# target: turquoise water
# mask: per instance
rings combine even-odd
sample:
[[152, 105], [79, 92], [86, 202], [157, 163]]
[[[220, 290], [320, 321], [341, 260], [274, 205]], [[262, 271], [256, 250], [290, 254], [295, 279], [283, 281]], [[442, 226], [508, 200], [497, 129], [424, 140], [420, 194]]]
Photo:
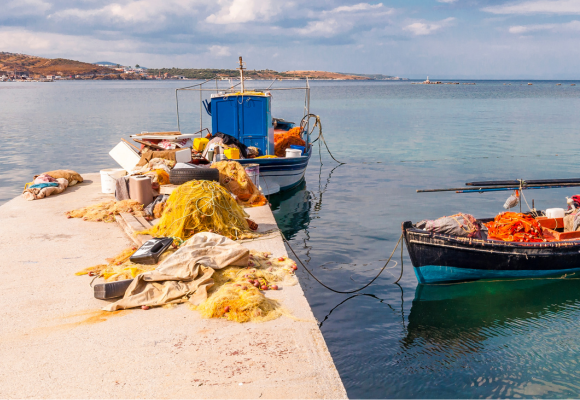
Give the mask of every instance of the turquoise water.
[[[413, 85], [408, 82], [312, 82], [311, 111], [321, 116], [325, 137], [335, 157], [347, 163], [338, 167], [323, 150], [321, 165], [316, 151], [309, 166], [305, 183], [295, 190], [271, 197], [277, 221], [302, 260], [327, 284], [341, 290], [355, 289], [370, 280], [388, 257], [400, 235], [401, 222], [448, 215], [461, 211], [485, 218], [499, 212], [509, 193], [463, 194], [448, 193], [416, 194], [416, 188], [457, 187], [470, 180], [562, 178], [579, 177], [580, 87], [558, 82], [477, 81], [477, 85]], [[393, 264], [374, 284], [355, 297], [328, 292], [299, 268], [301, 282], [350, 397], [371, 398], [451, 398], [526, 397], [567, 398], [580, 396], [579, 377], [580, 279], [549, 279], [503, 282], [484, 282], [442, 286], [418, 285], [405, 249], [403, 277], [399, 285], [394, 285], [401, 266]], [[64, 166], [87, 173], [116, 166], [107, 153], [122, 138], [139, 131], [175, 130], [174, 90], [181, 82], [57, 82], [33, 84], [0, 83], [0, 136], [3, 145], [0, 154], [0, 203], [16, 196], [33, 174]], [[537, 208], [566, 207], [566, 197], [580, 192], [580, 188], [527, 191], [528, 202], [534, 199]], [[296, 94], [274, 92], [274, 116], [298, 121], [304, 101]], [[187, 93], [180, 102], [183, 132], [199, 130], [196, 98]]]

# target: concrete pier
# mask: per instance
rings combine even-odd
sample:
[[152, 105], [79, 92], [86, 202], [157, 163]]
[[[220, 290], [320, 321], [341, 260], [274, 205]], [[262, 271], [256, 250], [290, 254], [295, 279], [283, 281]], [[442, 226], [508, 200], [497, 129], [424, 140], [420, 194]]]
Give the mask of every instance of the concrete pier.
[[[74, 276], [75, 271], [103, 262], [133, 244], [117, 224], [92, 222], [65, 218], [64, 212], [113, 198], [100, 192], [100, 174], [84, 174], [85, 183], [69, 188], [64, 193], [40, 200], [28, 201], [18, 197], [0, 207], [0, 290], [3, 300], [0, 315], [0, 397], [75, 398], [346, 398], [346, 392], [300, 285], [267, 292], [269, 296], [278, 298], [300, 321], [283, 317], [269, 322], [240, 324], [219, 319], [204, 319], [183, 304], [171, 309], [157, 308], [145, 311], [140, 309], [109, 313], [99, 310], [105, 303], [94, 298], [89, 276]], [[287, 256], [280, 235], [274, 234], [265, 239], [243, 243], [249, 248], [271, 252], [276, 256]], [[247, 210], [263, 230], [271, 229], [276, 223], [269, 208], [265, 206]]]

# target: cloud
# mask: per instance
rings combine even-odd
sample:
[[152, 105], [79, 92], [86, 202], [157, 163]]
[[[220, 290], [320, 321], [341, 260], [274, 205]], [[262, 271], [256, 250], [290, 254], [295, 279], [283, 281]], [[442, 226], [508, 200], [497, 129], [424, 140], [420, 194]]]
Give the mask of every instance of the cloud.
[[535, 0], [533, 1], [525, 1], [517, 3], [507, 3], [503, 5], [486, 7], [481, 9], [483, 11], [495, 14], [580, 14], [580, 0]]
[[438, 2], [443, 3], [453, 3], [457, 1], [458, 0], [437, 0]]
[[452, 24], [455, 19], [456, 18], [450, 17], [443, 20], [438, 21], [434, 22], [416, 22], [403, 27], [403, 31], [404, 30], [408, 31], [417, 36], [428, 35], [432, 34]]
[[561, 31], [580, 31], [580, 21], [575, 20], [570, 22], [561, 24], [546, 24], [526, 25], [512, 26], [509, 28], [509, 32], [515, 34], [524, 34], [533, 32], [538, 31], [550, 31], [554, 32]]
[[297, 33], [303, 36], [332, 38], [333, 36], [346, 35], [357, 28], [360, 30], [368, 30], [376, 26], [383, 26], [387, 24], [386, 16], [394, 14], [395, 10], [384, 6], [383, 3], [374, 4], [366, 3], [358, 3], [358, 4], [346, 6], [339, 6], [331, 9], [316, 13], [310, 11], [310, 16], [314, 19], [307, 23], [305, 27], [294, 29]]
[[226, 57], [231, 55], [231, 52], [228, 46], [213, 45], [208, 48], [208, 52], [213, 55], [219, 57]]
[[215, 24], [229, 24], [244, 23], [269, 19], [277, 15], [282, 9], [282, 3], [275, 0], [218, 0], [221, 8], [218, 12], [210, 15], [206, 19], [207, 22]]
[[92, 9], [69, 8], [52, 13], [46, 18], [58, 20], [69, 19], [77, 20], [79, 19], [99, 23], [110, 22], [133, 23], [144, 23], [161, 22], [165, 21], [167, 15], [177, 15], [185, 12], [191, 14], [196, 4], [196, 0], [166, 0], [162, 1], [152, 0], [137, 0], [123, 3], [114, 3], [108, 4], [100, 8]]
[[6, 16], [17, 17], [37, 15], [42, 15], [52, 7], [51, 4], [43, 0], [13, 0], [2, 6], [2, 13]]
[[393, 9], [386, 9], [382, 3], [375, 4], [363, 3], [359, 3], [352, 6], [340, 6], [330, 10], [331, 11], [323, 11], [323, 13], [333, 13], [348, 12], [348, 13], [360, 11], [376, 10], [385, 11], [385, 9], [387, 13], [392, 13]]

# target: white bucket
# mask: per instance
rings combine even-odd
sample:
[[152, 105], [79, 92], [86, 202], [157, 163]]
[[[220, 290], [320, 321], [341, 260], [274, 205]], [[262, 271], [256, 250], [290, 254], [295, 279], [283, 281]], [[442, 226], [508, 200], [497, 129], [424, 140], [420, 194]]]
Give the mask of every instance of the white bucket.
[[546, 214], [547, 218], [563, 218], [565, 215], [565, 210], [561, 208], [552, 208], [546, 210]]
[[259, 164], [247, 164], [243, 166], [248, 176], [255, 186], [259, 188]]
[[288, 148], [287, 150], [286, 148], [286, 158], [296, 158], [301, 156], [302, 152], [301, 150]]
[[101, 181], [102, 193], [110, 194], [114, 194], [115, 192], [116, 179], [126, 175], [126, 170], [122, 168], [115, 168], [113, 169], [105, 169], [100, 171], [101, 177]]

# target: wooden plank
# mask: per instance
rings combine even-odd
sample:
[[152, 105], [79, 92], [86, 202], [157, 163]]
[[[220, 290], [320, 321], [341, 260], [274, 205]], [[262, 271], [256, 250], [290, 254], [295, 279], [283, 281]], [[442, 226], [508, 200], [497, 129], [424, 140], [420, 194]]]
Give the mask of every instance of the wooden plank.
[[143, 230], [151, 228], [153, 225], [143, 217], [141, 216], [135, 216], [136, 219], [140, 222], [143, 227]]
[[136, 245], [141, 246], [141, 241], [139, 240], [134, 236], [133, 237], [133, 232], [131, 228], [130, 228], [122, 217], [116, 214], [115, 219], [115, 220], [125, 233]]
[[128, 141], [122, 138], [120, 139], [131, 147], [138, 153], [140, 154], [141, 152], [141, 150]]
[[[151, 227], [151, 224], [142, 217], [136, 217], [129, 213], [120, 213], [120, 215], [116, 216], [116, 220], [126, 233], [133, 242], [140, 246], [148, 240], [152, 239], [152, 235], [136, 235], [136, 233], [142, 231]], [[141, 222], [138, 218], [141, 218], [145, 223]]]
[[138, 143], [142, 144], [156, 150], [160, 150], [164, 151], [168, 149], [166, 149], [150, 142], [133, 138], [134, 141]]
[[176, 185], [170, 184], [168, 185], [161, 185], [159, 190], [160, 192], [160, 194], [166, 194], [170, 195], [175, 189], [179, 187], [179, 185]]

